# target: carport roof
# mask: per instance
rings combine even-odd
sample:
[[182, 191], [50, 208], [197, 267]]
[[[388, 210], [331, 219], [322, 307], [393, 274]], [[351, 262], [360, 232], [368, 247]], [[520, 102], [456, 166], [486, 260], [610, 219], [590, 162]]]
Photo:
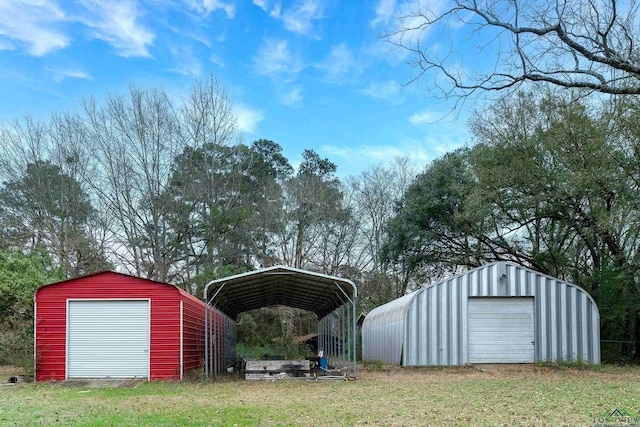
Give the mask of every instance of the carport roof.
[[210, 303], [233, 319], [237, 319], [241, 313], [259, 308], [277, 305], [282, 305], [310, 311], [315, 313], [320, 319], [351, 300], [352, 301], [358, 296], [355, 284], [347, 279], [279, 265], [208, 282], [205, 292]]

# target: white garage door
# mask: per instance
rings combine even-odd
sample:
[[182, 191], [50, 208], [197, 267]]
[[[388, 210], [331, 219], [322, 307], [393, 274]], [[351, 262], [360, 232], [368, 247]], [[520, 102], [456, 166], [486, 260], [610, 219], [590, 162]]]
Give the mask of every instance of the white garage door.
[[468, 363], [534, 363], [534, 309], [533, 298], [468, 298]]
[[148, 378], [149, 374], [150, 306], [149, 300], [72, 300], [68, 302], [67, 326], [67, 378]]

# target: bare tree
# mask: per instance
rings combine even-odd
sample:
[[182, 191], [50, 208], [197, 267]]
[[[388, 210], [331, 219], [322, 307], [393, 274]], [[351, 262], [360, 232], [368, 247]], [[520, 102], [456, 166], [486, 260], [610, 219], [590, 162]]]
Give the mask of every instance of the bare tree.
[[0, 168], [2, 172], [3, 186], [0, 190], [2, 230], [7, 244], [13, 248], [32, 250], [40, 246], [46, 247], [68, 278], [108, 268], [104, 255], [104, 229], [100, 227], [98, 214], [93, 205], [86, 179], [91, 166], [91, 160], [83, 145], [84, 137], [82, 122], [76, 115], [54, 115], [48, 123], [37, 121], [30, 117], [2, 127], [0, 131]]
[[[239, 203], [238, 190], [243, 165], [237, 157], [237, 148], [240, 138], [232, 102], [225, 89], [215, 77], [211, 76], [204, 80], [197, 81], [181, 108], [184, 135], [189, 148], [181, 155], [179, 165], [174, 172], [174, 185], [182, 190], [181, 209], [185, 223], [189, 223], [184, 241], [186, 245], [187, 263], [192, 264], [195, 269], [193, 273], [197, 275], [202, 264], [212, 266], [220, 255], [220, 243], [237, 223], [237, 217], [233, 212]], [[187, 277], [191, 274], [191, 268], [186, 268]], [[180, 171], [185, 176], [179, 177]]]
[[385, 230], [386, 224], [394, 215], [396, 205], [404, 192], [415, 178], [419, 170], [407, 157], [396, 157], [391, 164], [374, 166], [349, 180], [349, 185], [355, 194], [357, 212], [355, 216], [361, 219], [360, 227], [367, 254], [374, 269], [382, 271], [383, 263], [380, 258], [381, 249], [385, 239]]
[[398, 202], [406, 190], [415, 178], [419, 170], [407, 157], [398, 157], [388, 165], [381, 165], [375, 166], [350, 179], [349, 184], [350, 192], [355, 200], [355, 217], [359, 219], [358, 237], [363, 259], [368, 260], [364, 268], [359, 269], [365, 273], [359, 287], [362, 291], [361, 295], [363, 307], [369, 309], [402, 295], [407, 287], [409, 278], [408, 271], [400, 264], [387, 263], [382, 256], [382, 248], [387, 239], [387, 224], [394, 216]]
[[113, 252], [119, 263], [138, 275], [164, 281], [170, 280], [169, 273], [175, 258], [175, 238], [167, 220], [168, 208], [163, 198], [170, 177], [173, 158], [179, 153], [183, 145], [178, 119], [172, 104], [164, 91], [157, 89], [144, 90], [132, 87], [128, 96], [110, 95], [105, 106], [99, 106], [92, 98], [84, 103], [88, 138], [98, 164], [98, 172], [92, 181], [94, 191], [98, 194], [104, 207], [115, 221], [112, 225], [117, 245]]
[[[434, 77], [434, 87], [446, 98], [453, 98], [458, 102], [477, 92], [513, 90], [526, 82], [544, 82], [562, 87], [583, 89], [608, 94], [640, 94], [640, 67], [638, 2], [634, 0], [627, 1], [609, 0], [455, 0], [444, 6], [442, 2], [431, 2], [432, 6], [426, 6], [423, 1], [407, 1], [396, 12], [395, 26], [389, 29], [383, 36], [389, 43], [409, 53], [409, 63], [418, 70], [415, 79]], [[490, 58], [487, 64], [482, 55]]]

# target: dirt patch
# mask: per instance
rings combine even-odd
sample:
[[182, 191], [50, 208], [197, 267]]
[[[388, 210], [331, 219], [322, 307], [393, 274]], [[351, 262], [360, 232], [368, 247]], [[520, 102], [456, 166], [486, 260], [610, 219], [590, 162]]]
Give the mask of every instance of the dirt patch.
[[64, 387], [96, 388], [135, 388], [146, 380], [120, 379], [70, 379], [68, 380], [61, 381], [57, 384]]

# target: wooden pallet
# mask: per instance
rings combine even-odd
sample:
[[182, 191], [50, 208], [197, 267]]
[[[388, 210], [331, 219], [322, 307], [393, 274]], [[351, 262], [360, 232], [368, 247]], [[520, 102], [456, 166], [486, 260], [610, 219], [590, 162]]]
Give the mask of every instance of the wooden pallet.
[[309, 378], [312, 374], [309, 360], [259, 360], [257, 361], [247, 361], [245, 371], [245, 379], [250, 380], [278, 380], [301, 379]]

